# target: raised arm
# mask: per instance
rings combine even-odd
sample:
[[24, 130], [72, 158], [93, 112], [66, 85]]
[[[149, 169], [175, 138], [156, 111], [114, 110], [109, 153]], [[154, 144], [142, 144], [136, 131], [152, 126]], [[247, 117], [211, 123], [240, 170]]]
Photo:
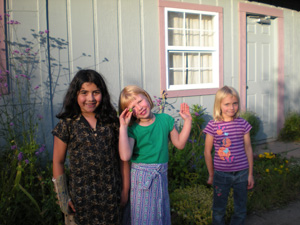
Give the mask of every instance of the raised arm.
[[183, 149], [189, 137], [191, 129], [192, 123], [192, 118], [189, 110], [189, 106], [185, 103], [182, 103], [180, 107], [180, 115], [184, 121], [184, 125], [180, 133], [180, 135], [175, 128], [174, 126], [173, 130], [170, 133], [170, 137], [172, 142], [175, 147], [179, 149]]
[[208, 170], [209, 176], [207, 183], [211, 185], [213, 182], [214, 171], [213, 166], [212, 154], [211, 154], [213, 146], [213, 139], [214, 139], [212, 135], [208, 134], [206, 134], [205, 144], [204, 153], [206, 165]]
[[128, 125], [130, 121], [132, 114], [132, 112], [131, 112], [126, 108], [121, 114], [119, 117], [120, 122], [119, 137], [119, 152], [121, 160], [125, 161], [129, 161], [131, 158], [133, 152], [134, 140], [133, 138], [128, 137]]

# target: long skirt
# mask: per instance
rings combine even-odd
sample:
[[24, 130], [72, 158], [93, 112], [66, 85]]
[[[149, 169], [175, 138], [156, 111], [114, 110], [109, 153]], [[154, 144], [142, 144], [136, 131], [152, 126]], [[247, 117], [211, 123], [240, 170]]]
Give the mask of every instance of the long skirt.
[[167, 163], [161, 164], [150, 164], [132, 163], [131, 168], [131, 190], [130, 195], [131, 213], [131, 225], [146, 225], [150, 224], [157, 225], [171, 225], [170, 208], [168, 189], [168, 182], [167, 173], [168, 165]]

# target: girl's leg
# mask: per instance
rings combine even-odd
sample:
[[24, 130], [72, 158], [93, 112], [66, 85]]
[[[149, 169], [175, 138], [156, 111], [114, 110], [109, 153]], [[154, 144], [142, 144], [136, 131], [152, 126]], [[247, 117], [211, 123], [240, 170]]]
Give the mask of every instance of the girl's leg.
[[233, 185], [234, 197], [234, 215], [232, 216], [230, 225], [244, 225], [247, 214], [247, 194], [248, 174], [248, 170], [237, 171], [236, 173]]
[[223, 172], [219, 171], [215, 171], [214, 174], [214, 188], [213, 209], [213, 225], [224, 225], [225, 223], [225, 216], [228, 197], [231, 186], [231, 180], [232, 180], [228, 173]]

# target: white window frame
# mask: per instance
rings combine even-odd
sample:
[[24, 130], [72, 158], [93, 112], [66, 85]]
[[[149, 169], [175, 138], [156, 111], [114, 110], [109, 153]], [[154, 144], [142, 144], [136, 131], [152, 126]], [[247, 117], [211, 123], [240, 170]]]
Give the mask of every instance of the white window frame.
[[[219, 88], [219, 76], [220, 78], [219, 69], [219, 59], [220, 61], [219, 54], [219, 14], [215, 12], [204, 11], [173, 8], [166, 8], [164, 13], [165, 17], [165, 49], [166, 75], [165, 73], [166, 79], [166, 90], [169, 91], [183, 90], [198, 89], [202, 89]], [[169, 38], [168, 33], [168, 12], [180, 12], [184, 14], [189, 13], [201, 15], [205, 15], [214, 16], [214, 28], [213, 32], [215, 33], [213, 43], [214, 41], [214, 46], [212, 47], [183, 46], [169, 46], [168, 43]], [[212, 64], [213, 78], [213, 82], [211, 83], [194, 84], [176, 85], [170, 85], [169, 82], [169, 52], [192, 53], [212, 53], [212, 58], [213, 66]], [[185, 27], [183, 27], [183, 32], [185, 32]], [[186, 36], [184, 33], [184, 40]], [[182, 59], [184, 60], [184, 56]], [[182, 20], [185, 21], [185, 19]], [[184, 42], [185, 44], [185, 39]]]

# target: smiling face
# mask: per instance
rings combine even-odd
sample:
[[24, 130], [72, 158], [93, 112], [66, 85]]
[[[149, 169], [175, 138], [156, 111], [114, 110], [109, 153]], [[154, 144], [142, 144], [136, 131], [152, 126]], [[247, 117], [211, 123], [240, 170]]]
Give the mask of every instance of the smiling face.
[[96, 114], [94, 112], [101, 102], [102, 96], [100, 89], [93, 83], [91, 83], [85, 82], [87, 83], [83, 83], [80, 90], [77, 95], [77, 101], [83, 115], [94, 114]]
[[151, 106], [146, 96], [142, 94], [136, 94], [138, 95], [134, 95], [133, 99], [128, 106], [129, 109], [132, 109], [133, 113], [134, 116], [141, 121], [146, 120], [148, 120], [152, 115], [151, 110]]
[[235, 96], [231, 95], [227, 95], [221, 102], [221, 114], [224, 121], [231, 121], [233, 120], [235, 115], [238, 111], [239, 107], [239, 102], [237, 98]]

